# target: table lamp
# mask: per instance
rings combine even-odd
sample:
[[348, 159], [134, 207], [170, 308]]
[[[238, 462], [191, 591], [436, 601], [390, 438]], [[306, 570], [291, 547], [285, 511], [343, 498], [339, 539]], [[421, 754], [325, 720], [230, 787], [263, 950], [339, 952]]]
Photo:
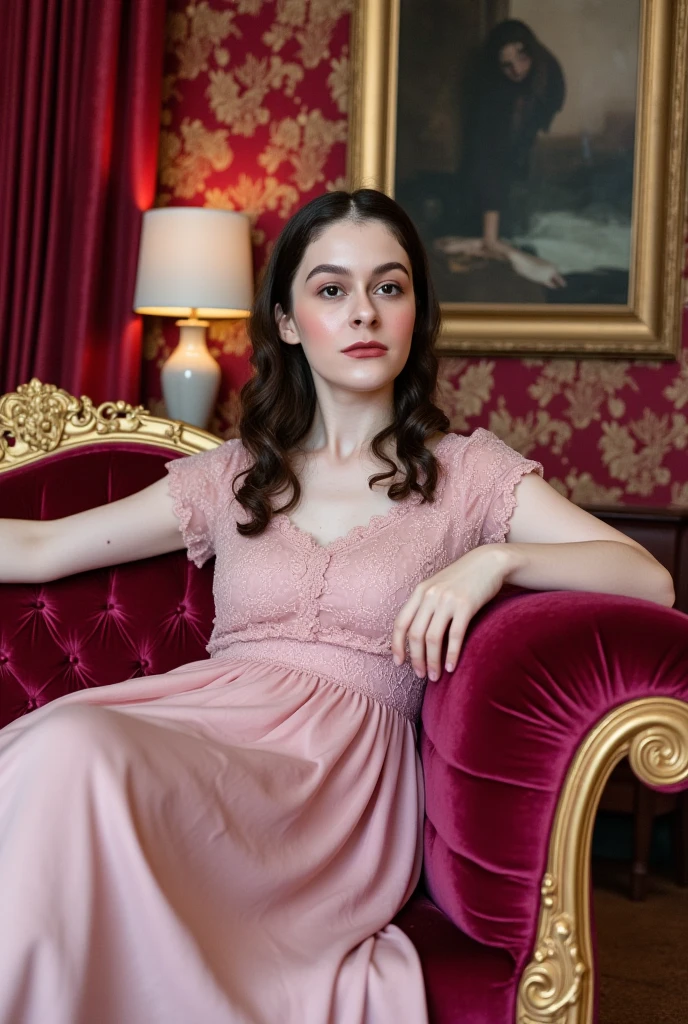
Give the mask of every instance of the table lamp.
[[207, 427], [217, 398], [221, 374], [219, 366], [206, 347], [206, 330], [210, 319], [248, 318], [253, 297], [253, 280], [249, 218], [243, 213], [197, 207], [164, 207], [144, 212], [133, 311], [143, 314], [181, 317], [176, 322], [180, 329], [179, 343], [162, 368], [161, 383], [168, 417], [203, 428]]

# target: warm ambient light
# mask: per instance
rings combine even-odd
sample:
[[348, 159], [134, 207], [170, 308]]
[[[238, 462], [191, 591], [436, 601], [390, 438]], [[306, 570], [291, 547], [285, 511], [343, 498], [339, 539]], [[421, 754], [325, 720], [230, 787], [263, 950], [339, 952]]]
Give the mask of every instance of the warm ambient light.
[[135, 313], [179, 317], [180, 342], [162, 369], [162, 385], [168, 416], [202, 427], [207, 425], [216, 400], [220, 381], [219, 366], [207, 350], [205, 336], [208, 319], [248, 318], [253, 298], [253, 277], [249, 219], [244, 213], [195, 207], [167, 207], [144, 212], [134, 302]]
[[193, 310], [198, 318], [224, 318], [236, 316], [248, 317], [253, 299], [253, 282], [249, 219], [244, 213], [195, 207], [167, 207], [144, 212], [134, 302], [134, 312], [190, 318]]
[[199, 319], [211, 319], [215, 318], [228, 319], [246, 318], [251, 314], [249, 309], [221, 309], [214, 307], [212, 309], [189, 307], [143, 306], [137, 306], [134, 311], [139, 314], [187, 318], [192, 318], [196, 313]]

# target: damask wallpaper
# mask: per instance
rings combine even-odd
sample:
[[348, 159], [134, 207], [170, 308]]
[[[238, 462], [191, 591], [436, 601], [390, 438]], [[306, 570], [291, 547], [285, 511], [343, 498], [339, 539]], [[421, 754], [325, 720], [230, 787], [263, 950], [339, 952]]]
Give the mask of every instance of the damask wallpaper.
[[[324, 190], [343, 187], [346, 161], [349, 20], [352, 0], [168, 0], [157, 205], [198, 205], [247, 211], [252, 221], [256, 271], [264, 264], [274, 240], [292, 211]], [[467, 433], [486, 426], [523, 454], [543, 461], [547, 481], [576, 503], [688, 504], [688, 318], [684, 323], [684, 348], [680, 363], [441, 357], [441, 403], [455, 431]], [[239, 391], [250, 373], [248, 342], [244, 322], [215, 322], [209, 330], [209, 347], [222, 366], [223, 384], [212, 430], [225, 437], [238, 436]], [[152, 318], [147, 323], [145, 351], [147, 402], [154, 411], [161, 409], [159, 370], [176, 342], [177, 328]]]

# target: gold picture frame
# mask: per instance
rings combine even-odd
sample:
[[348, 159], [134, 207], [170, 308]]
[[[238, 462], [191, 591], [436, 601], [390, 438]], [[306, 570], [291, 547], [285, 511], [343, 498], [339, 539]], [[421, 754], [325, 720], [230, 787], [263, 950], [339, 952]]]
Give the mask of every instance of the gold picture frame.
[[[680, 349], [687, 133], [688, 0], [640, 0], [640, 20], [630, 262], [627, 304], [605, 305], [442, 303], [442, 325], [437, 351], [445, 355], [483, 355], [676, 359]], [[400, 20], [400, 0], [356, 0], [352, 19], [351, 54], [350, 127], [347, 176], [350, 187], [374, 187], [394, 196]]]

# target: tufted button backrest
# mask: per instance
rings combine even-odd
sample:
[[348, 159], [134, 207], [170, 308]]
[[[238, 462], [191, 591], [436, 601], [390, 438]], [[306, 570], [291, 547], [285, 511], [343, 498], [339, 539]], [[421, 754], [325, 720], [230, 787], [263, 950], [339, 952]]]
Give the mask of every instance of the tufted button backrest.
[[[187, 558], [184, 549], [170, 554], [81, 574], [48, 583], [25, 585], [0, 585], [0, 726], [72, 690], [119, 682], [133, 677], [165, 672], [181, 664], [207, 658], [205, 647], [210, 635], [214, 613], [212, 591], [213, 559], [199, 570]], [[50, 519], [63, 517], [134, 493], [165, 475], [164, 463], [177, 456], [167, 448], [121, 440], [65, 450], [0, 473], [0, 516], [7, 518]]]

